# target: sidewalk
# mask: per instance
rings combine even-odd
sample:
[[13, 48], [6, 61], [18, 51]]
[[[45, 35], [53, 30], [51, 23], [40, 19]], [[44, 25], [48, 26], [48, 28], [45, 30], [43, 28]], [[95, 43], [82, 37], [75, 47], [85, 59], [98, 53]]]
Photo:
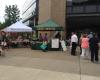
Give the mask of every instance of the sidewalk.
[[35, 51], [30, 49], [24, 48], [26, 49], [21, 48], [23, 49], [12, 49], [7, 52], [6, 53], [6, 57], [0, 57], [0, 80], [81, 80], [100, 80], [100, 64], [94, 64], [89, 61], [91, 60], [83, 60], [78, 57], [80, 56], [74, 56], [76, 57], [70, 56], [70, 54], [66, 52], [66, 53], [58, 51], [53, 51], [47, 52]]

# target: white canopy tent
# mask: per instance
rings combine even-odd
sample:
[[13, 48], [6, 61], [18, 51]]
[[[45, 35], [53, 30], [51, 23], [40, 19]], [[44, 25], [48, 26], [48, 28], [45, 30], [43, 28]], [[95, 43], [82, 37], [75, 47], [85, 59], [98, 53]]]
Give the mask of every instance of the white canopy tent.
[[3, 30], [3, 31], [8, 32], [32, 32], [32, 28], [25, 25], [21, 22], [17, 22], [8, 27], [4, 29]]

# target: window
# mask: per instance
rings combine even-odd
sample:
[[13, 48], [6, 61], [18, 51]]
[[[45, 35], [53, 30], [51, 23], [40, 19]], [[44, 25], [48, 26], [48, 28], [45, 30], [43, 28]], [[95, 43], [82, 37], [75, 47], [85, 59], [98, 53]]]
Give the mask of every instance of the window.
[[77, 14], [81, 13], [79, 14], [83, 14], [87, 13], [85, 14], [90, 13], [96, 13], [100, 12], [100, 0], [67, 0], [67, 9], [66, 7], [67, 11], [67, 14], [75, 14], [73, 13]]
[[93, 4], [91, 5], [96, 4], [100, 4], [100, 0], [74, 0], [72, 1], [73, 5], [87, 5], [85, 4], [89, 5]]
[[73, 0], [73, 5], [83, 5], [89, 0]]
[[72, 7], [67, 7], [67, 12], [68, 14], [72, 13]]
[[75, 6], [77, 7], [73, 7], [73, 13], [83, 13], [83, 6]]
[[67, 6], [72, 6], [72, 0], [67, 0]]
[[94, 5], [88, 5], [90, 6], [87, 5], [85, 9], [85, 12], [88, 13], [92, 12], [96, 12], [96, 6]]

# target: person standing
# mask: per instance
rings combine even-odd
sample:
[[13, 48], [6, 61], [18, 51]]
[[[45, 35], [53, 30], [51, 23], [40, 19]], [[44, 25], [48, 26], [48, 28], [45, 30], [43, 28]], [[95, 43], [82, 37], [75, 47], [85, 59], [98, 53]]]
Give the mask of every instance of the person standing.
[[43, 37], [43, 47], [44, 45], [45, 49], [43, 49], [43, 51], [47, 51], [48, 49], [48, 34], [46, 32]]
[[83, 34], [83, 37], [81, 39], [81, 46], [82, 52], [81, 57], [89, 57], [89, 37], [88, 39], [87, 34]]
[[43, 38], [43, 42], [44, 41], [48, 42], [48, 37], [47, 33], [45, 33]]
[[80, 50], [80, 54], [82, 54], [81, 41], [82, 43], [83, 33], [81, 33], [81, 35], [79, 39], [79, 44]]
[[6, 34], [3, 30], [1, 33], [1, 47], [3, 51], [2, 56], [5, 56], [5, 49], [7, 45], [7, 39]]
[[91, 57], [91, 62], [96, 62], [94, 61], [98, 62], [99, 60], [98, 54], [99, 48], [99, 40], [96, 34], [93, 34], [93, 37], [89, 40], [90, 44]]
[[78, 38], [75, 32], [72, 32], [71, 41], [71, 55], [75, 56], [76, 54], [76, 49], [78, 42]]
[[39, 41], [42, 42], [43, 42], [43, 37], [41, 33], [39, 35]]
[[57, 38], [60, 40], [61, 40], [61, 33], [59, 31], [58, 34], [54, 37]]

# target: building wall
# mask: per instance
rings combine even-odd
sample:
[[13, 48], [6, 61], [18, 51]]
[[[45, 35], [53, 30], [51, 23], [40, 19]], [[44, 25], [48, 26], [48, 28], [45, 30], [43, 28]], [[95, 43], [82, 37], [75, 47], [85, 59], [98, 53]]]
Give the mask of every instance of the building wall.
[[66, 11], [65, 13], [66, 9], [66, 0], [40, 0], [39, 3], [39, 23], [44, 22], [49, 19], [53, 19], [54, 20], [62, 26], [65, 27], [65, 15]]
[[22, 17], [23, 20], [27, 20], [27, 19], [32, 17], [34, 14], [36, 6], [36, 0], [27, 0], [24, 4], [23, 6]]
[[64, 32], [62, 33], [62, 37], [65, 38], [66, 36], [66, 28], [65, 24], [66, 12], [66, 0], [52, 0], [51, 5], [51, 15], [52, 19], [62, 26], [64, 28]]
[[54, 20], [63, 27], [65, 27], [65, 15], [66, 11], [65, 13], [66, 9], [66, 0], [52, 0], [51, 5], [51, 16], [53, 20]]
[[[52, 19], [62, 26], [65, 27], [65, 14], [66, 8], [65, 10], [66, 6], [66, 0], [39, 0], [39, 19], [38, 24], [39, 24], [48, 20], [48, 19]], [[35, 8], [33, 8], [30, 10], [29, 10], [31, 7], [30, 6], [33, 2], [37, 0], [28, 0], [24, 5], [25, 8], [23, 10], [23, 19], [27, 19], [25, 18], [30, 17], [30, 13], [32, 16], [32, 11], [33, 13], [36, 7], [33, 6], [35, 5], [31, 5]], [[29, 6], [30, 8], [28, 9]], [[29, 4], [30, 2], [31, 4]]]
[[39, 20], [38, 24], [39, 24], [46, 21], [47, 20], [51, 18], [51, 0], [39, 0]]
[[[38, 21], [39, 24], [48, 20], [48, 19], [52, 19], [64, 28], [64, 30], [66, 30], [65, 27], [65, 21], [66, 15], [65, 17], [66, 13], [66, 0], [39, 0], [39, 23]], [[64, 35], [65, 33], [67, 31], [64, 31]]]

